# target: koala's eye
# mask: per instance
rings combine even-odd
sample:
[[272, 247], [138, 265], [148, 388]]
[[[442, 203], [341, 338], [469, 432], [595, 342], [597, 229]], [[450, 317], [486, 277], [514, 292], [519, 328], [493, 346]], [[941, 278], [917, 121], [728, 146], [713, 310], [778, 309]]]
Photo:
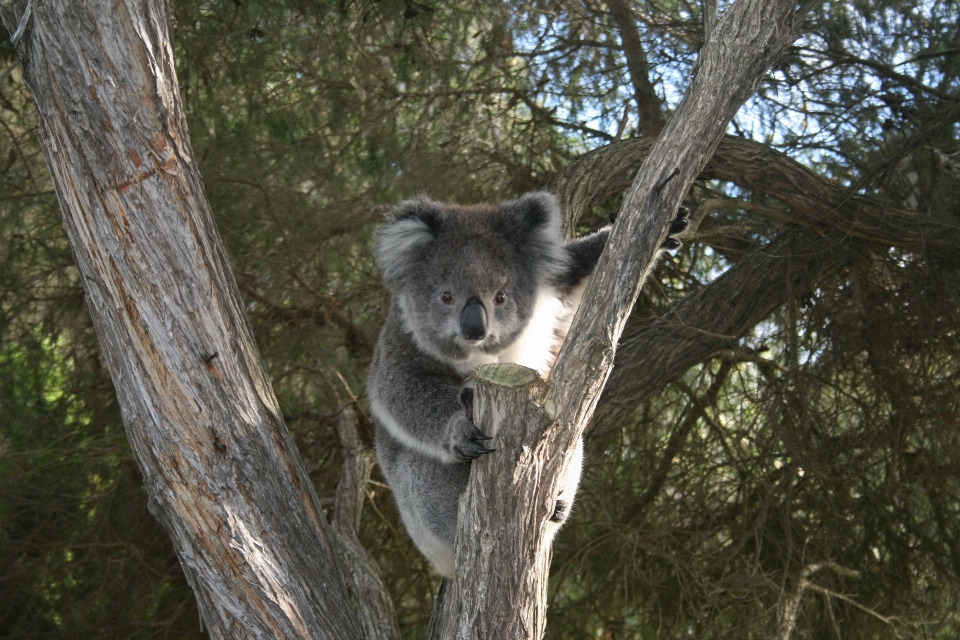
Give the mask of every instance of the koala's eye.
[[452, 294], [447, 291], [442, 292], [440, 297], [442, 302], [447, 305], [453, 304], [454, 299]]
[[498, 291], [494, 298], [494, 303], [497, 305], [503, 305], [506, 301], [506, 294], [502, 291]]

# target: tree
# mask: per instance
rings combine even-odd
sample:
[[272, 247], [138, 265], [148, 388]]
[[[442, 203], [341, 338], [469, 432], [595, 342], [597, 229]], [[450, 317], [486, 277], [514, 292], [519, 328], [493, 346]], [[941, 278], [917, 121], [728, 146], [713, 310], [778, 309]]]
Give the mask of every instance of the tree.
[[[667, 634], [767, 633], [771, 625], [861, 637], [895, 625], [903, 635], [953, 609], [956, 490], [950, 416], [956, 414], [955, 344], [956, 182], [950, 161], [956, 149], [956, 85], [949, 16], [956, 11], [901, 13], [879, 4], [818, 9], [806, 19], [807, 34], [774, 70], [734, 129], [766, 144], [728, 137], [688, 198], [700, 223], [684, 251], [641, 293], [591, 432], [585, 493], [559, 543], [551, 607], [551, 635], [627, 634], [658, 628]], [[636, 55], [646, 56], [660, 112], [669, 115], [673, 92], [701, 38], [697, 8], [633, 5], [642, 49], [623, 30], [622, 21], [599, 5], [528, 6], [321, 5], [184, 2], [174, 6], [186, 106], [200, 161], [256, 332], [314, 481], [330, 495], [341, 457], [332, 434], [341, 392], [359, 387], [378, 312], [375, 280], [361, 247], [375, 216], [349, 214], [417, 188], [460, 199], [496, 198], [551, 180], [567, 204], [572, 228], [614, 207], [651, 143], [630, 133], [640, 129]], [[3, 404], [66, 426], [70, 433], [98, 434], [90, 409], [103, 386], [76, 384], [84, 375], [99, 380], [84, 323], [73, 319], [78, 284], [42, 225], [50, 195], [14, 177], [30, 173], [29, 113], [17, 110], [17, 71], [4, 89], [5, 139], [22, 141], [4, 181], [24, 197], [2, 200], [8, 239], [3, 259], [22, 282], [5, 284], [3, 304], [5, 369], [22, 372], [34, 362], [41, 402], [29, 403], [17, 374]], [[390, 496], [374, 483], [370, 503], [384, 515], [364, 518], [360, 536], [376, 554], [406, 631], [423, 619], [432, 583], [400, 535], [391, 534]], [[84, 535], [46, 546], [58, 555], [19, 553], [17, 566], [67, 569], [18, 582], [66, 599], [97, 591], [60, 550], [87, 554]], [[93, 600], [71, 611], [49, 599], [35, 624], [107, 611]], [[12, 523], [25, 522], [29, 504], [64, 504], [11, 491], [1, 498]], [[105, 466], [100, 484], [79, 483], [76, 495], [116, 495], [116, 467]], [[160, 612], [137, 620], [179, 619], [155, 589]], [[586, 150], [618, 136], [628, 138], [569, 162]], [[30, 540], [22, 534], [4, 524], [4, 540]], [[20, 454], [2, 463], [36, 470]], [[773, 150], [785, 150], [826, 179]], [[933, 633], [950, 634], [950, 617]], [[370, 438], [360, 411], [360, 439]], [[99, 499], [96, 517], [112, 510]]]
[[95, 325], [119, 401], [127, 433], [148, 488], [151, 510], [170, 535], [207, 627], [214, 637], [291, 637], [360, 638], [317, 498], [287, 431], [254, 342], [199, 179], [179, 101], [165, 3], [52, 3], [18, 6], [5, 2], [3, 17], [25, 67], [24, 76], [39, 111], [41, 138]]

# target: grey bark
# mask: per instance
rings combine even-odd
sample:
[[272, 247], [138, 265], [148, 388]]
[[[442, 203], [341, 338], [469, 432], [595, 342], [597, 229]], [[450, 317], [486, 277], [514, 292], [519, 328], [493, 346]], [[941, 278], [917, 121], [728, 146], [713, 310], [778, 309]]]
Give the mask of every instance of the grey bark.
[[703, 5], [704, 29], [704, 42], [708, 41], [711, 33], [715, 26], [717, 21], [718, 5], [718, 0], [704, 0]]
[[[577, 440], [581, 437], [611, 370], [616, 347], [630, 311], [681, 200], [717, 146], [730, 119], [752, 93], [765, 72], [793, 40], [796, 16], [793, 1], [738, 0], [718, 23], [697, 64], [686, 97], [660, 135], [624, 201], [624, 205], [561, 353], [546, 386], [536, 381], [515, 386], [501, 384], [483, 368], [478, 373], [477, 412], [483, 428], [498, 424], [497, 452], [473, 468], [470, 484], [461, 499], [457, 540], [457, 572], [444, 603], [442, 638], [540, 638], [543, 634], [546, 611], [546, 588], [551, 541], [543, 534], [560, 490], [561, 470], [570, 464]], [[486, 473], [487, 465], [497, 465], [496, 473]]]
[[554, 501], [547, 495], [534, 496], [517, 488], [539, 485], [542, 469], [559, 466], [565, 452], [550, 445], [546, 429], [555, 417], [552, 405], [542, 402], [547, 387], [534, 371], [514, 364], [499, 364], [482, 367], [475, 376], [476, 392], [475, 414], [481, 431], [495, 436], [510, 429], [509, 436], [495, 454], [481, 457], [473, 462], [470, 487], [461, 498], [458, 520], [456, 577], [449, 583], [441, 600], [442, 612], [439, 634], [433, 637], [442, 639], [465, 638], [542, 638], [546, 625], [547, 580], [552, 550], [547, 534], [549, 520], [554, 511]]
[[163, 0], [4, 0], [0, 8], [5, 28], [18, 35], [16, 44], [27, 84], [39, 111], [39, 133], [86, 293], [88, 305], [119, 400], [126, 432], [147, 484], [150, 509], [168, 531], [209, 632], [213, 638], [360, 638], [356, 620], [312, 484], [287, 430], [255, 344], [199, 178], [184, 119], [174, 66], [167, 2]]

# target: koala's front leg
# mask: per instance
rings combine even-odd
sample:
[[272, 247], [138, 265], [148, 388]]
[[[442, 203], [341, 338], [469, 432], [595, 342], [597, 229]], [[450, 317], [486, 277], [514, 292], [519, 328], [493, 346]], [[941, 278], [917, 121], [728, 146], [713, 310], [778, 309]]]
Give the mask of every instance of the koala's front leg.
[[469, 387], [463, 387], [460, 393], [460, 401], [464, 408], [465, 412], [462, 420], [454, 431], [453, 437], [457, 442], [452, 445], [452, 449], [457, 458], [463, 461], [469, 461], [475, 459], [481, 455], [492, 453], [495, 449], [487, 448], [484, 443], [492, 439], [476, 427], [474, 420], [474, 390]]
[[464, 386], [463, 378], [452, 375], [409, 350], [394, 354], [385, 349], [376, 359], [368, 381], [368, 394], [371, 410], [378, 421], [393, 438], [403, 445], [446, 464], [469, 461], [492, 451], [483, 444], [490, 438], [476, 427], [473, 420], [473, 389]]

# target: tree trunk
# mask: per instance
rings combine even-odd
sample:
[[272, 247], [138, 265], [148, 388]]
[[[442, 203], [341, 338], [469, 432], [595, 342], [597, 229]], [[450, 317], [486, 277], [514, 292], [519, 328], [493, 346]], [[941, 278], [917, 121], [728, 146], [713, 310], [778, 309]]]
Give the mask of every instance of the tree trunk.
[[39, 114], [40, 136], [96, 329], [118, 397], [127, 434], [145, 479], [151, 511], [168, 531], [197, 599], [203, 621], [214, 638], [360, 638], [357, 625], [313, 487], [288, 433], [255, 344], [201, 184], [186, 129], [173, 62], [168, 5], [164, 0], [0, 0], [0, 16], [13, 37]]
[[[542, 402], [547, 387], [534, 371], [514, 364], [496, 364], [481, 367], [475, 375], [476, 395], [475, 413], [480, 430], [495, 437], [505, 430], [511, 431], [503, 446], [494, 454], [477, 459], [472, 464], [470, 489], [461, 497], [458, 518], [456, 576], [442, 599], [443, 611], [439, 637], [445, 640], [475, 638], [541, 638], [545, 630], [547, 586], [552, 549], [547, 532], [555, 503], [548, 494], [539, 496], [517, 489], [540, 485], [542, 469], [556, 466], [563, 458], [563, 450], [550, 446], [546, 429], [555, 417], [551, 405]], [[498, 606], [490, 606], [491, 597], [502, 598]]]
[[[718, 22], [697, 63], [688, 93], [664, 129], [635, 180], [547, 385], [527, 384], [519, 392], [527, 401], [503, 399], [517, 395], [503, 385], [477, 384], [478, 419], [485, 425], [492, 419], [499, 424], [492, 463], [474, 464], [469, 485], [461, 499], [457, 541], [457, 571], [443, 613], [443, 638], [541, 638], [544, 632], [546, 579], [551, 540], [542, 535], [561, 488], [559, 478], [571, 459], [612, 368], [615, 350], [627, 318], [680, 202], [711, 156], [733, 115], [753, 92], [765, 72], [795, 38], [796, 3], [785, 0], [738, 0]], [[483, 408], [508, 406], [517, 407], [506, 415], [486, 416]], [[497, 474], [486, 473], [490, 464], [498, 464]], [[481, 368], [477, 380], [491, 377]]]

